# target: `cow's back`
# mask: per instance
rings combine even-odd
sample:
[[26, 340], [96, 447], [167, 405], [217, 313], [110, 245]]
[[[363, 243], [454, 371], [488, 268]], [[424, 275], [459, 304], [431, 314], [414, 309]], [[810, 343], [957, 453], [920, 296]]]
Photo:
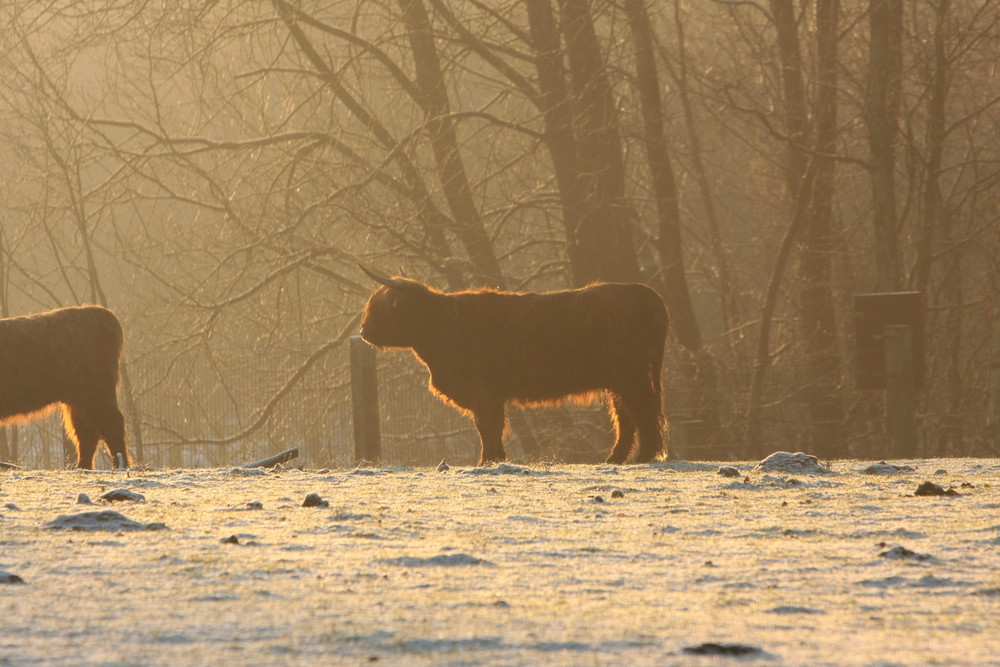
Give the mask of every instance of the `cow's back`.
[[28, 414], [53, 403], [69, 401], [80, 398], [85, 400], [114, 391], [118, 381], [118, 364], [122, 346], [123, 335], [119, 321], [111, 311], [98, 306], [78, 306], [58, 309], [40, 314], [0, 320], [0, 419], [19, 414]]
[[[458, 390], [491, 391], [524, 403], [554, 401], [569, 395], [584, 395], [620, 382], [622, 373], [633, 374], [654, 365], [659, 370], [668, 323], [666, 310], [659, 295], [649, 287], [639, 284], [605, 283], [572, 290], [536, 293], [479, 292], [458, 295], [454, 340], [442, 353], [455, 368], [443, 379]], [[463, 383], [478, 385], [464, 388]]]

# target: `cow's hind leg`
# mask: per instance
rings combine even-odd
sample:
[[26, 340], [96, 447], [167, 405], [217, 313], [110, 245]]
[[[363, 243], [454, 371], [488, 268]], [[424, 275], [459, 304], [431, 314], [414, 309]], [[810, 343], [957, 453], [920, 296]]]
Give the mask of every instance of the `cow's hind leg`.
[[636, 424], [632, 414], [622, 397], [614, 393], [609, 392], [610, 402], [610, 412], [616, 433], [616, 441], [605, 463], [612, 464], [621, 464], [626, 461], [633, 447], [635, 437]]
[[93, 420], [99, 435], [106, 443], [112, 459], [113, 467], [128, 466], [130, 462], [126, 449], [125, 430], [125, 424], [123, 415], [114, 403], [100, 408], [94, 409], [91, 413]]
[[665, 422], [662, 416], [660, 394], [651, 390], [642, 393], [629, 402], [635, 416], [639, 433], [639, 447], [636, 457], [636, 462], [642, 463], [654, 461], [662, 455], [664, 450], [663, 429]]
[[64, 424], [67, 434], [76, 445], [78, 456], [77, 467], [83, 469], [92, 469], [99, 439], [98, 431], [88, 414], [77, 406], [66, 406], [64, 410]]
[[480, 465], [496, 462], [504, 461], [506, 456], [502, 441], [505, 422], [505, 411], [502, 403], [498, 406], [481, 407], [473, 412], [476, 426], [481, 438], [482, 446]]

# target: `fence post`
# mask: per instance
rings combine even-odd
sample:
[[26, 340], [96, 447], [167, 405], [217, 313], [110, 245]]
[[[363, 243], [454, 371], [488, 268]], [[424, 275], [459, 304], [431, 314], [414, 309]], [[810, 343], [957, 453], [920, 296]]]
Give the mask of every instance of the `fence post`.
[[12, 440], [8, 434], [8, 428], [16, 429], [16, 426], [9, 427], [4, 425], [0, 425], [0, 462], [4, 462], [15, 463], [16, 456], [10, 453], [14, 450], [11, 446], [16, 439], [16, 434]]
[[987, 416], [988, 436], [993, 444], [994, 453], [999, 452], [995, 448], [1000, 438], [1000, 304], [996, 304], [993, 310], [992, 335], [992, 351], [990, 359], [989, 388], [989, 404]]
[[885, 399], [887, 432], [889, 436], [892, 458], [911, 458], [916, 457], [914, 363], [911, 326], [905, 325], [891, 325], [884, 328], [884, 339], [886, 394]]
[[354, 457], [356, 466], [377, 461], [381, 459], [376, 358], [375, 350], [360, 336], [352, 336], [349, 342], [354, 433], [355, 453]]

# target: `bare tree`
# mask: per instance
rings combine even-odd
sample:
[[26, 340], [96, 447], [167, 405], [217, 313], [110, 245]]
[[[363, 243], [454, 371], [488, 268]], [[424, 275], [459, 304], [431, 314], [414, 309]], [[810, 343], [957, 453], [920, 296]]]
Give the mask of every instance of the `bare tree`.
[[643, 137], [659, 219], [657, 245], [660, 258], [660, 272], [655, 284], [661, 290], [671, 313], [674, 334], [691, 356], [694, 376], [700, 391], [695, 417], [714, 432], [720, 426], [718, 390], [714, 359], [704, 346], [700, 329], [690, 296], [685, 268], [678, 190], [663, 128], [663, 108], [661, 103], [659, 77], [656, 69], [653, 33], [644, 0], [626, 0], [625, 5], [635, 50], [636, 84], [639, 90], [643, 121]]
[[870, 144], [874, 211], [872, 218], [875, 236], [875, 257], [878, 276], [878, 289], [886, 291], [899, 289], [901, 278], [895, 180], [896, 160], [895, 148], [898, 138], [898, 117], [901, 91], [902, 59], [901, 53], [903, 5], [902, 0], [870, 0], [870, 54], [868, 100], [866, 115]]
[[639, 267], [629, 225], [629, 211], [625, 201], [623, 150], [614, 100], [587, 0], [559, 0], [560, 28], [566, 47], [570, 83], [574, 98], [573, 124], [577, 143], [576, 168], [581, 180], [580, 193], [585, 203], [575, 238], [571, 242], [577, 244], [577, 264], [582, 272], [576, 279], [583, 283], [595, 280], [633, 281], [639, 278]]
[[799, 272], [802, 281], [801, 302], [803, 331], [802, 336], [806, 369], [807, 384], [804, 397], [809, 412], [813, 451], [821, 457], [847, 456], [847, 442], [841, 393], [844, 382], [834, 303], [833, 258], [837, 248], [836, 235], [833, 230], [833, 209], [837, 144], [838, 67], [839, 0], [816, 0], [817, 90], [814, 104], [816, 172]]

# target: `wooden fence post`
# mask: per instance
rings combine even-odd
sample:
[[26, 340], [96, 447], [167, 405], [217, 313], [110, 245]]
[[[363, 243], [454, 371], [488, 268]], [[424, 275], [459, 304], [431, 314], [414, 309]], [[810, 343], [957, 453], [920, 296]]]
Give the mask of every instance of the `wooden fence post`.
[[5, 461], [11, 463], [15, 463], [17, 457], [16, 454], [16, 426], [12, 426], [0, 425], [0, 461]]
[[1000, 304], [996, 304], [993, 310], [992, 335], [992, 348], [989, 378], [989, 405], [987, 415], [988, 434], [993, 444], [993, 453], [1000, 453], [996, 448], [1000, 437]]
[[915, 407], [915, 377], [911, 327], [907, 325], [891, 325], [884, 328], [886, 426], [891, 445], [891, 455], [895, 458], [912, 458], [916, 456]]
[[379, 461], [381, 456], [376, 357], [375, 350], [360, 336], [352, 336], [349, 343], [355, 450], [355, 464], [360, 465]]

